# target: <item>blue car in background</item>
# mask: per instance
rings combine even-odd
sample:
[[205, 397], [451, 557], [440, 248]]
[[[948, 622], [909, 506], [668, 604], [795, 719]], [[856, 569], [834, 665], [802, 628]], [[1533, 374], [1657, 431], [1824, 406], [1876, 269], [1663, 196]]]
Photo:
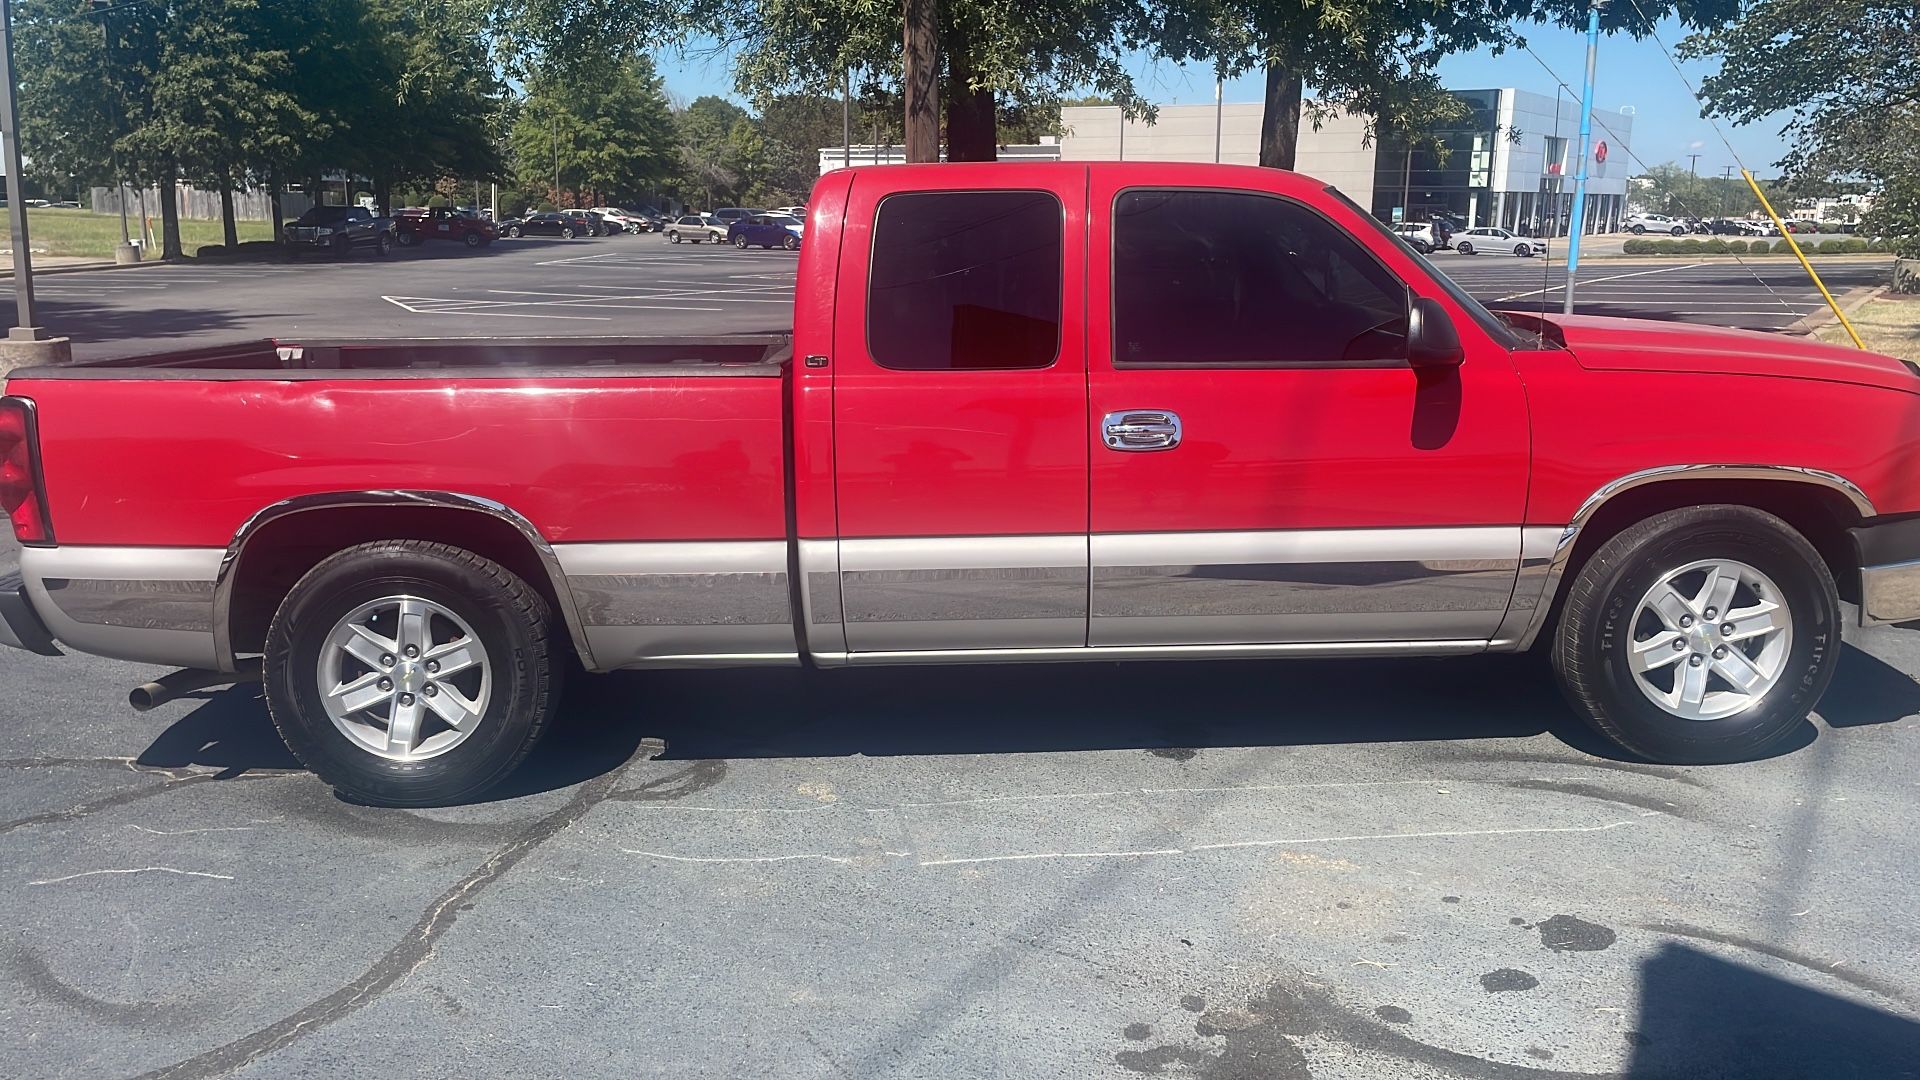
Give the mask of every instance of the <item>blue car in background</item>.
[[787, 250], [798, 250], [803, 237], [804, 224], [800, 219], [782, 214], [757, 214], [750, 217], [739, 219], [728, 225], [728, 239], [738, 248], [743, 250], [755, 244], [763, 248], [781, 247]]

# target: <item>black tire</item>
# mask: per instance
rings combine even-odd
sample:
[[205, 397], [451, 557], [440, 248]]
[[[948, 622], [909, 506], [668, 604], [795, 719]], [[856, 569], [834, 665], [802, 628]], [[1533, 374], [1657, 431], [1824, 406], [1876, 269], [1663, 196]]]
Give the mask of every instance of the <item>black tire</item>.
[[576, 237], [576, 233], [572, 226], [564, 226], [560, 234], [562, 238], [570, 240]]
[[1629, 231], [1635, 235], [1644, 235], [1646, 230], [1644, 226], [1638, 224], [1631, 226]]
[[790, 235], [783, 240], [782, 245], [785, 250], [791, 251], [798, 250], [801, 241], [796, 237]]
[[1475, 251], [1470, 241], [1461, 241], [1456, 244], [1455, 248], [1458, 253], [1464, 255], [1473, 255]]
[[413, 246], [417, 240], [416, 234], [411, 231], [397, 231], [395, 238], [399, 246], [408, 247]]
[[376, 239], [375, 246], [375, 252], [378, 257], [387, 257], [390, 251], [392, 244], [391, 238], [386, 233], [380, 233]]
[[1688, 230], [1683, 226], [1676, 226], [1671, 229], [1671, 235], [1678, 237], [1686, 235]]
[[1533, 253], [1530, 245], [1524, 244], [1517, 244], [1514, 249], [1514, 255], [1521, 257], [1531, 257]]
[[668, 241], [672, 244], [678, 244], [682, 242], [680, 233], [670, 230], [667, 234]]
[[[553, 619], [542, 596], [505, 568], [468, 551], [443, 544], [408, 540], [365, 543], [325, 559], [296, 584], [272, 618], [265, 647], [264, 680], [270, 716], [288, 747], [303, 764], [345, 796], [371, 804], [394, 806], [441, 806], [468, 800], [500, 782], [524, 759], [548, 726], [559, 694], [564, 664], [552, 637]], [[441, 754], [413, 761], [391, 760], [361, 747], [335, 726], [322, 705], [317, 669], [321, 646], [338, 621], [363, 602], [401, 593], [425, 598], [456, 612], [478, 636], [492, 661], [493, 696], [471, 735]]]
[[465, 235], [464, 242], [470, 248], [477, 248], [483, 245], [485, 238], [479, 232], [469, 232]]
[[734, 246], [740, 250], [747, 250], [750, 245], [744, 234], [737, 236], [734, 240]]
[[522, 229], [518, 226], [510, 226], [507, 231], [507, 237], [517, 239], [523, 236]]
[[[1803, 536], [1778, 517], [1752, 508], [1728, 505], [1708, 505], [1665, 512], [1631, 526], [1602, 545], [1583, 567], [1568, 593], [1552, 647], [1552, 662], [1569, 699], [1597, 731], [1629, 751], [1651, 760], [1671, 764], [1716, 764], [1763, 758], [1794, 738], [1831, 680], [1841, 647], [1840, 608], [1834, 580], [1824, 561]], [[1639, 601], [1667, 570], [1709, 558], [1738, 560], [1768, 576], [1778, 587], [1791, 614], [1792, 641], [1779, 682], [1747, 709], [1718, 719], [1689, 720], [1665, 711], [1642, 692], [1629, 666], [1629, 651]]]

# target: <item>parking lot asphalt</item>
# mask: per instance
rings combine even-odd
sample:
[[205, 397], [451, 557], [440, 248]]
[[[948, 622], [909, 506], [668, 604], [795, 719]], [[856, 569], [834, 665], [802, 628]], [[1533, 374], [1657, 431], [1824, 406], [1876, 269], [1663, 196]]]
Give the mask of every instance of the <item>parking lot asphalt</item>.
[[[239, 265], [202, 262], [43, 276], [36, 284], [46, 326], [72, 337], [78, 358], [107, 358], [265, 337], [487, 337], [764, 332], [790, 327], [797, 255], [703, 244], [670, 245], [657, 234], [600, 238], [504, 240], [478, 252], [444, 243], [397, 251], [384, 260], [362, 251], [345, 260], [318, 258], [283, 264]], [[1778, 330], [1823, 306], [1815, 287], [1790, 259], [1770, 256], [1740, 262], [1660, 262], [1596, 259], [1585, 264], [1576, 287], [1577, 311]], [[1555, 247], [1546, 258], [1439, 252], [1432, 263], [1491, 306], [1560, 310], [1565, 256]], [[1886, 259], [1840, 259], [1819, 263], [1835, 292], [1886, 280], [1890, 265]]]
[[408, 813], [341, 802], [282, 749], [254, 687], [223, 688], [135, 715], [124, 693], [155, 669], [90, 658], [0, 654], [0, 1075], [26, 1077], [581, 1076], [1382, 1078], [1904, 1077], [1920, 1069], [1920, 841], [1909, 824], [1920, 811], [1920, 633], [1854, 631], [1818, 720], [1789, 753], [1750, 765], [1677, 769], [1622, 761], [1575, 724], [1537, 658], [613, 675], [575, 684], [558, 727], [504, 791], [477, 804]]

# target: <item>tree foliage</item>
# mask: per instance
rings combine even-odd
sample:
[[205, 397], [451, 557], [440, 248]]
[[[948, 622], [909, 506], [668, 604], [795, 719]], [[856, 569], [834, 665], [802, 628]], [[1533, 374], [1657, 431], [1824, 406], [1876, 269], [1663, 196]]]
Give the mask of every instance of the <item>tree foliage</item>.
[[1721, 57], [1721, 70], [1703, 81], [1702, 94], [1714, 112], [1745, 124], [1785, 111], [1790, 150], [1779, 164], [1797, 185], [1847, 177], [1867, 180], [1880, 189], [1874, 208], [1862, 219], [1861, 231], [1899, 238], [1893, 245], [1904, 253], [1920, 255], [1920, 10], [1909, 0], [1754, 0], [1740, 21], [1715, 32], [1696, 34], [1682, 44], [1684, 55]]
[[511, 126], [511, 142], [521, 191], [537, 189], [547, 198], [560, 203], [600, 205], [645, 199], [674, 169], [679, 138], [660, 79], [648, 57], [637, 56], [627, 59], [543, 69], [528, 82]]

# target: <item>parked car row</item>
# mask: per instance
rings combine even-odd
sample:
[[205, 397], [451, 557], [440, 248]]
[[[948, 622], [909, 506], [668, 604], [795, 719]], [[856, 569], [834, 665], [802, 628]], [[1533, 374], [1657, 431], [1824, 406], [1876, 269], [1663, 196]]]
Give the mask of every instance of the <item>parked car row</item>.
[[712, 212], [683, 215], [665, 226], [665, 234], [669, 243], [730, 243], [743, 250], [755, 246], [767, 249], [776, 247], [798, 251], [804, 238], [804, 206], [779, 208], [769, 211], [732, 207], [718, 209]]

